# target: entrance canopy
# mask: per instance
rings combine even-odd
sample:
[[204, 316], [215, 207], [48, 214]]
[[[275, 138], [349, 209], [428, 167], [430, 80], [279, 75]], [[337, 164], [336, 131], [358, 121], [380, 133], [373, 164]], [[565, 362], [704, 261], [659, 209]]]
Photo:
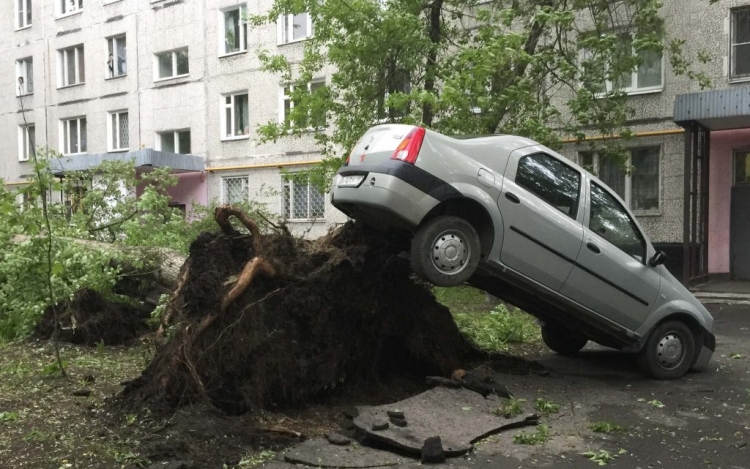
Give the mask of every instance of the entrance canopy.
[[135, 167], [141, 169], [146, 169], [154, 167], [170, 167], [173, 173], [200, 172], [205, 169], [205, 161], [203, 157], [186, 154], [177, 154], [159, 151], [148, 148], [130, 152], [93, 154], [87, 154], [49, 160], [51, 169], [56, 174], [63, 174], [68, 171], [78, 171], [91, 169], [106, 161], [134, 161]]
[[678, 95], [675, 100], [673, 121], [682, 127], [691, 122], [699, 124], [710, 131], [750, 128], [750, 86], [744, 86], [730, 89], [705, 91]]

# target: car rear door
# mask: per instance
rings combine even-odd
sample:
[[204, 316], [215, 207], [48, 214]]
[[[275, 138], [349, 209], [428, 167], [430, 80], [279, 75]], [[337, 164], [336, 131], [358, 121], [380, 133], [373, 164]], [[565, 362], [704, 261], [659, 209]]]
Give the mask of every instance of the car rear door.
[[567, 297], [587, 307], [630, 330], [636, 330], [651, 310], [658, 296], [661, 279], [660, 274], [647, 264], [648, 246], [638, 226], [620, 201], [602, 184], [590, 181], [588, 198], [590, 202], [584, 221], [584, 243], [571, 274], [560, 292]]
[[527, 147], [511, 152], [498, 205], [504, 221], [504, 237], [501, 253], [501, 260], [504, 265], [556, 291], [560, 289], [570, 273], [581, 246], [583, 236], [582, 221], [582, 210], [581, 172], [546, 152], [544, 147]]

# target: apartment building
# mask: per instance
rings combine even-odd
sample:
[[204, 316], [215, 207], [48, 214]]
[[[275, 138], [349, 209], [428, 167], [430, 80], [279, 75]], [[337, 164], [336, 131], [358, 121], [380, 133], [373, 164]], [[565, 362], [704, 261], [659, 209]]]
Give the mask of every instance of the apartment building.
[[171, 192], [174, 204], [189, 209], [192, 203], [258, 201], [287, 218], [292, 229], [312, 237], [325, 233], [329, 225], [346, 220], [314, 186], [284, 176], [321, 160], [312, 138], [284, 138], [274, 143], [260, 144], [256, 130], [259, 124], [283, 119], [285, 110], [294, 105], [283, 95], [288, 86], [318, 86], [326, 81], [324, 74], [312, 84], [281, 83], [278, 77], [260, 70], [257, 49], [288, 55], [293, 60], [301, 58], [303, 42], [314, 30], [306, 14], [284, 16], [278, 24], [251, 29], [243, 20], [247, 14], [258, 14], [270, 8], [271, 1], [244, 3], [233, 0], [98, 0], [83, 4], [83, 0], [6, 0], [0, 20], [0, 69], [7, 71], [0, 75], [0, 173], [10, 187], [24, 184], [31, 170], [30, 149], [46, 145], [64, 156], [51, 164], [62, 178], [66, 171], [92, 168], [106, 160], [134, 160], [139, 171], [168, 166], [180, 179]]
[[[672, 0], [664, 2], [662, 13], [670, 38], [685, 39], [684, 54], [694, 59], [693, 68], [710, 76], [711, 90], [700, 90], [697, 81], [673, 73], [668, 54], [643, 54], [643, 64], [624, 81], [629, 103], [635, 111], [631, 124], [636, 137], [627, 141], [630, 151], [630, 163], [636, 169], [629, 174], [612, 162], [599, 159], [596, 150], [600, 136], [593, 135], [581, 145], [568, 144], [562, 153], [597, 175], [620, 195], [636, 215], [652, 241], [669, 255], [668, 267], [687, 283], [700, 283], [710, 279], [750, 279], [750, 184], [750, 65], [750, 0], [721, 0], [712, 5], [700, 0]], [[695, 59], [701, 51], [707, 53], [710, 59], [705, 65]]]
[[[265, 122], [282, 120], [293, 103], [285, 95], [290, 86], [320, 86], [327, 80], [325, 71], [311, 83], [281, 83], [278, 76], [261, 71], [257, 51], [263, 49], [300, 61], [305, 39], [314, 33], [314, 25], [306, 14], [282, 16], [277, 24], [250, 28], [241, 18], [264, 12], [271, 8], [272, 0], [245, 3], [232, 0], [66, 0], [6, 0], [0, 20], [0, 94], [0, 172], [9, 186], [20, 185], [30, 171], [29, 150], [35, 146], [49, 146], [66, 156], [55, 165], [58, 172], [90, 168], [107, 159], [134, 159], [140, 171], [168, 165], [181, 179], [172, 192], [175, 205], [190, 206], [192, 202], [256, 200], [288, 219], [293, 229], [313, 237], [324, 233], [330, 225], [346, 220], [315, 187], [284, 176], [320, 161], [312, 134], [302, 138], [285, 137], [274, 143], [260, 143], [256, 128]], [[750, 58], [750, 0], [720, 0], [712, 5], [704, 0], [667, 0], [662, 10], [670, 37], [685, 39], [685, 55], [695, 58], [701, 50], [708, 53], [710, 61], [693, 65], [712, 78], [712, 90], [701, 91], [695, 81], [674, 74], [667, 54], [648, 54], [624, 85], [635, 114], [631, 123], [636, 137], [628, 141], [632, 174], [597, 156], [598, 136], [592, 134], [584, 144], [568, 143], [562, 153], [597, 174], [623, 197], [653, 241], [670, 255], [670, 269], [685, 278], [700, 282], [709, 277], [750, 279], [750, 175]]]

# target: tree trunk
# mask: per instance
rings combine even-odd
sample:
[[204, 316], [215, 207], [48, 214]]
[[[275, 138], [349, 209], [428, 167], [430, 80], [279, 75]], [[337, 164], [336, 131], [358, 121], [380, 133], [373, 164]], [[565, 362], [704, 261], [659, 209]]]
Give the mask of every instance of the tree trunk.
[[[131, 246], [126, 246], [90, 240], [86, 240], [75, 238], [56, 238], [61, 241], [75, 243], [97, 251], [124, 253], [147, 261], [142, 273], [146, 276], [152, 276], [154, 281], [161, 285], [170, 289], [174, 288], [177, 283], [180, 270], [187, 257], [179, 252], [166, 248]], [[30, 239], [25, 235], [16, 235], [13, 239], [17, 244]]]

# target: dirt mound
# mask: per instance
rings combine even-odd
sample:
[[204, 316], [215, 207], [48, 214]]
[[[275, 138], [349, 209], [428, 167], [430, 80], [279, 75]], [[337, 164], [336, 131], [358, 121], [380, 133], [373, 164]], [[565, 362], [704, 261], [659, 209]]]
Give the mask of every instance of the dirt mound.
[[117, 303], [107, 300], [95, 291], [88, 289], [82, 289], [75, 293], [74, 298], [70, 301], [64, 301], [46, 309], [41, 320], [37, 325], [33, 334], [35, 338], [46, 339], [51, 338], [54, 330], [54, 309], [56, 307], [60, 326], [59, 339], [65, 342], [84, 345], [94, 345], [101, 342], [107, 345], [118, 345], [128, 343], [139, 337], [148, 330], [145, 320], [148, 316], [148, 312], [136, 307], [122, 303]]
[[[174, 406], [206, 399], [229, 414], [240, 414], [250, 410], [299, 406], [344, 387], [376, 381], [388, 376], [411, 376], [422, 381], [427, 374], [448, 375], [480, 354], [461, 336], [448, 310], [436, 302], [428, 287], [415, 281], [407, 261], [379, 237], [349, 224], [314, 242], [299, 240], [280, 229], [273, 234], [250, 236], [226, 228], [222, 234], [203, 233], [194, 242], [167, 312], [171, 317], [173, 331], [166, 333], [173, 338], [162, 347], [142, 376], [125, 388], [125, 397], [169, 403]], [[257, 256], [263, 259], [247, 288], [223, 308], [248, 270], [249, 261]]]

